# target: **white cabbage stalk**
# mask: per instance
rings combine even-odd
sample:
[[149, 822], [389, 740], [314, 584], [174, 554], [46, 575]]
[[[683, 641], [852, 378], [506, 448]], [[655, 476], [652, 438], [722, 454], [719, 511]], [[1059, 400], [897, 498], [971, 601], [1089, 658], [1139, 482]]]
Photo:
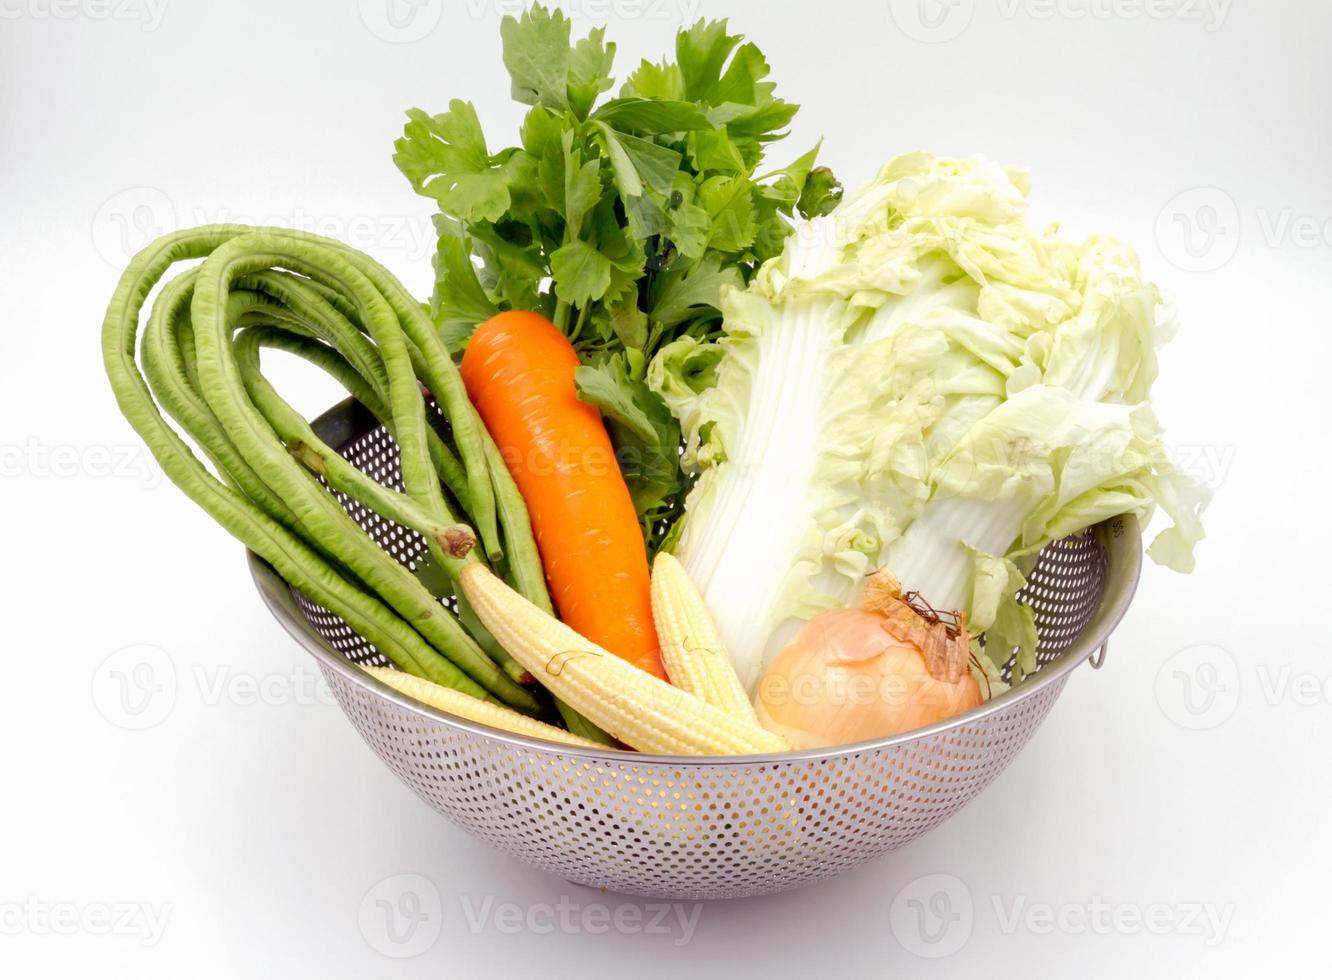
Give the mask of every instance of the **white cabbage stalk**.
[[800, 622], [827, 608], [849, 604], [862, 577], [882, 564], [939, 609], [966, 609], [973, 628], [1030, 658], [1031, 620], [1013, 601], [1024, 563], [1049, 541], [1123, 512], [1148, 519], [1159, 502], [1176, 523], [1153, 542], [1149, 554], [1176, 569], [1190, 568], [1204, 494], [1174, 471], [1148, 403], [1158, 347], [1174, 329], [1154, 287], [1142, 281], [1132, 250], [1102, 237], [1075, 246], [1025, 225], [1026, 176], [982, 160], [959, 161], [914, 154], [896, 159], [830, 215], [804, 225], [747, 289], [724, 293], [725, 335], [712, 345], [685, 338], [662, 350], [648, 377], [679, 418], [687, 439], [686, 464], [700, 471], [674, 549], [705, 597], [744, 682], [752, 690], [763, 668]]

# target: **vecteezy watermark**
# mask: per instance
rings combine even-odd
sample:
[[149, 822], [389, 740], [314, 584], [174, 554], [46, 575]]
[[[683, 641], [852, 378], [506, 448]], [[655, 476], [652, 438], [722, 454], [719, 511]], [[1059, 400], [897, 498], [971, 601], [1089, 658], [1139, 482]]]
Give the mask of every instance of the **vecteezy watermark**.
[[1238, 662], [1230, 652], [1219, 645], [1205, 643], [1190, 646], [1180, 650], [1165, 661], [1158, 671], [1155, 682], [1156, 699], [1166, 717], [1182, 728], [1197, 731], [1215, 728], [1230, 719], [1238, 707], [1240, 696], [1240, 674]]
[[115, 651], [102, 662], [94, 673], [92, 692], [93, 705], [106, 720], [117, 727], [133, 731], [147, 730], [165, 722], [185, 694], [204, 707], [226, 706], [240, 709], [297, 706], [333, 706], [336, 701], [319, 672], [309, 665], [297, 665], [287, 670], [258, 674], [236, 670], [228, 665], [195, 665], [183, 682], [169, 653], [151, 644], [135, 644]]
[[[994, 914], [993, 928], [1006, 937], [1022, 932], [1034, 935], [1170, 935], [1199, 938], [1209, 947], [1221, 945], [1235, 914], [1235, 905], [1191, 901], [1179, 902], [1110, 902], [1095, 894], [1090, 899], [1057, 902], [1033, 901], [1026, 895], [990, 894], [988, 907]], [[964, 948], [980, 925], [982, 917], [968, 885], [952, 874], [929, 874], [907, 883], [897, 894], [889, 909], [890, 930], [903, 949], [921, 958], [936, 959], [952, 956]]]
[[889, 0], [889, 16], [900, 31], [910, 38], [921, 43], [936, 44], [947, 42], [959, 37], [969, 26], [974, 16], [974, 0]]
[[50, 901], [30, 894], [26, 899], [19, 901], [0, 901], [0, 936], [121, 936], [137, 938], [144, 947], [155, 947], [162, 938], [172, 910], [170, 903], [90, 901], [92, 902]]
[[1301, 249], [1314, 249], [1332, 247], [1332, 217], [1297, 213], [1293, 208], [1286, 207], [1276, 211], [1265, 208], [1256, 209], [1255, 216], [1263, 243], [1270, 248], [1290, 246]]
[[[680, 23], [693, 23], [698, 20], [706, 0], [554, 0], [547, 5], [562, 12], [570, 21], [607, 21], [611, 20], [632, 21], [668, 21]], [[462, 5], [468, 16], [473, 20], [507, 16], [518, 17], [531, 6], [531, 0], [462, 0]]]
[[[444, 6], [443, 0], [358, 0], [358, 9], [363, 24], [375, 36], [390, 43], [405, 44], [421, 41], [435, 32], [441, 23]], [[585, 20], [596, 22], [649, 20], [691, 24], [698, 19], [705, 0], [557, 0], [552, 5], [571, 21]], [[462, 0], [461, 8], [465, 16], [472, 20], [497, 19], [505, 17], [519, 17], [530, 5], [530, 0]]]
[[1202, 486], [1212, 490], [1219, 489], [1228, 479], [1235, 460], [1237, 447], [1229, 444], [1194, 444], [1170, 443], [1168, 447], [1171, 456], [1179, 470]]
[[999, 930], [1003, 934], [1009, 936], [1024, 932], [1034, 936], [1061, 935], [1131, 936], [1140, 935], [1191, 937], [1201, 939], [1206, 947], [1215, 947], [1223, 943], [1236, 909], [1233, 903], [1220, 904], [1190, 901], [1180, 902], [1109, 902], [1096, 895], [1085, 901], [1051, 902], [1031, 902], [1025, 896], [1005, 897], [994, 894], [991, 899]]
[[[1093, 22], [1124, 21], [1170, 21], [1200, 24], [1208, 32], [1219, 30], [1227, 19], [1232, 0], [996, 0], [994, 7], [1001, 20]], [[887, 0], [892, 21], [903, 34], [921, 43], [938, 44], [957, 39], [969, 28], [975, 16], [975, 0]]]
[[1066, 20], [1071, 21], [1170, 21], [1199, 24], [1208, 32], [1219, 30], [1225, 23], [1233, 0], [995, 0], [1000, 16], [1006, 20], [1022, 18], [1040, 21]]
[[225, 665], [209, 667], [196, 665], [191, 676], [204, 706], [211, 707], [222, 705], [237, 707], [333, 706], [337, 702], [320, 673], [307, 665], [301, 665], [286, 671], [258, 674], [239, 672]]
[[[923, 679], [910, 679], [896, 675], [872, 676], [864, 672], [850, 672], [850, 676], [840, 671], [827, 674], [820, 672], [802, 672], [790, 677], [779, 674], [764, 676], [759, 685], [759, 695], [768, 707], [797, 705], [806, 706], [831, 705], [866, 707], [881, 705], [900, 707], [921, 703], [924, 689], [931, 683]], [[952, 703], [951, 715], [967, 709], [964, 692], [941, 694], [941, 710], [945, 703]], [[724, 652], [699, 646], [692, 650], [695, 655], [724, 658]], [[929, 697], [936, 696], [932, 687]]]
[[1251, 241], [1255, 230], [1258, 241], [1268, 249], [1293, 248], [1305, 250], [1332, 248], [1332, 216], [1301, 213], [1292, 207], [1243, 209], [1229, 193], [1217, 187], [1207, 186], [1189, 189], [1175, 196], [1161, 210], [1156, 221], [1155, 236], [1162, 255], [1176, 267], [1188, 272], [1211, 272], [1221, 269], [1234, 258], [1247, 231]]
[[162, 484], [163, 472], [150, 452], [138, 444], [51, 444], [30, 436], [23, 444], [0, 444], [0, 479], [57, 479], [64, 480], [80, 478], [125, 480], [136, 482], [145, 489], [152, 490]]
[[[500, 900], [496, 895], [458, 895], [461, 928], [474, 935], [493, 933], [503, 936], [523, 934], [605, 935], [609, 933], [668, 937], [680, 948], [692, 942], [704, 908], [702, 903], [580, 901], [566, 894], [556, 902], [521, 903]], [[439, 887], [424, 874], [406, 873], [390, 876], [372, 886], [363, 896], [358, 911], [358, 925], [369, 947], [390, 958], [411, 958], [429, 951], [438, 941], [445, 927], [445, 910]]]
[[1257, 697], [1257, 703], [1273, 709], [1289, 706], [1301, 709], [1332, 708], [1332, 671], [1323, 674], [1297, 670], [1292, 664], [1274, 665], [1267, 663], [1242, 667], [1238, 659], [1224, 648], [1214, 644], [1199, 644], [1184, 648], [1170, 657], [1158, 671], [1155, 687], [1156, 699], [1166, 717], [1183, 728], [1195, 731], [1215, 729], [1229, 720], [1239, 707], [1242, 689]]
[[135, 186], [119, 191], [103, 202], [94, 215], [91, 224], [92, 241], [96, 251], [111, 266], [120, 269], [137, 253], [157, 238], [179, 227], [175, 205], [167, 194], [160, 189], [147, 186]]
[[106, 720], [120, 728], [133, 731], [143, 731], [161, 724], [170, 714], [176, 703], [178, 691], [178, 678], [174, 662], [164, 649], [148, 644], [134, 644], [117, 650], [104, 659], [94, 672], [91, 692], [93, 704]]
[[358, 9], [362, 22], [370, 32], [384, 41], [401, 44], [416, 42], [430, 35], [440, 25], [443, 9], [443, 0], [359, 0]]
[[362, 251], [373, 252], [384, 250], [400, 253], [405, 260], [419, 262], [430, 258], [435, 253], [437, 237], [430, 214], [422, 212], [410, 215], [318, 215], [298, 206], [289, 213], [262, 215], [241, 214], [225, 209], [214, 212], [194, 210], [189, 223], [194, 226], [212, 224], [240, 224], [294, 229], [335, 239]]
[[407, 873], [392, 876], [377, 883], [365, 893], [358, 910], [358, 926], [367, 944], [378, 953], [391, 958], [402, 959], [419, 956], [431, 949], [439, 939], [443, 924], [442, 902], [439, 890], [433, 882], [423, 875]]
[[1332, 673], [1321, 675], [1310, 672], [1298, 672], [1288, 664], [1274, 669], [1267, 665], [1260, 666], [1257, 671], [1258, 686], [1263, 702], [1269, 706], [1290, 705], [1300, 708], [1332, 707]]
[[930, 874], [911, 881], [898, 892], [889, 908], [889, 924], [895, 938], [904, 949], [917, 956], [929, 959], [948, 957], [960, 951], [970, 939], [975, 925], [975, 909], [971, 889], [960, 879], [950, 874]]
[[467, 927], [474, 935], [492, 931], [502, 935], [526, 933], [545, 935], [557, 932], [568, 935], [602, 935], [612, 932], [623, 935], [647, 935], [672, 937], [674, 946], [681, 947], [692, 941], [703, 909], [703, 903], [640, 903], [628, 900], [613, 905], [603, 902], [579, 902], [566, 895], [557, 902], [522, 904], [498, 901], [494, 895], [485, 895], [479, 902], [469, 895], [462, 895], [460, 901]]
[[430, 215], [424, 212], [400, 215], [382, 214], [317, 214], [300, 207], [285, 213], [259, 214], [236, 213], [229, 209], [210, 210], [197, 208], [185, 216], [165, 190], [147, 186], [137, 186], [121, 190], [104, 201], [92, 218], [90, 231], [94, 249], [110, 265], [119, 270], [137, 253], [163, 235], [181, 228], [217, 224], [235, 224], [292, 229], [334, 238], [362, 251], [386, 250], [401, 254], [405, 261], [421, 262], [434, 254], [437, 239]]
[[1159, 250], [1169, 262], [1184, 271], [1197, 272], [1215, 271], [1228, 263], [1238, 251], [1241, 234], [1240, 210], [1234, 199], [1221, 188], [1207, 186], [1189, 189], [1175, 196], [1161, 209], [1156, 221], [1155, 236]]
[[81, 20], [139, 23], [144, 32], [154, 32], [161, 26], [169, 0], [0, 0], [0, 20], [62, 21]]

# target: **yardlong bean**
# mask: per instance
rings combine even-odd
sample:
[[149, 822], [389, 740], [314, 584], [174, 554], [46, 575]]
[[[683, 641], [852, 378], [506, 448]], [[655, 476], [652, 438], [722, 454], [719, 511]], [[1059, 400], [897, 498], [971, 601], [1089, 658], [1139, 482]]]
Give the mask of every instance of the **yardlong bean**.
[[[267, 271], [251, 277], [241, 277], [237, 284], [247, 288], [231, 293], [232, 304], [242, 301], [236, 312], [244, 319], [260, 309], [271, 319], [275, 318], [283, 326], [323, 341], [345, 355], [351, 366], [377, 393], [382, 402], [388, 402], [388, 380], [381, 358], [357, 321], [355, 311], [337, 294], [315, 282], [298, 278], [286, 272]], [[445, 486], [468, 512], [472, 509], [467, 473], [462, 464], [432, 428], [427, 434], [432, 459]], [[261, 304], [249, 298], [249, 287], [275, 301]], [[380, 420], [395, 435], [391, 416], [380, 416]]]
[[[291, 584], [339, 615], [401, 668], [471, 694], [539, 714], [544, 703], [513, 680], [408, 569], [374, 545], [315, 476], [380, 513], [424, 534], [434, 559], [456, 577], [467, 532], [459, 526], [448, 500], [464, 506], [492, 558], [529, 594], [542, 581], [525, 509], [507, 493], [484, 429], [467, 399], [455, 366], [421, 308], [383, 267], [341, 244], [313, 235], [283, 229], [213, 226], [166, 235], [134, 258], [116, 289], [103, 328], [104, 359], [119, 405], [172, 480], [242, 542], [271, 563]], [[267, 345], [293, 351], [328, 371], [383, 420], [400, 447], [405, 492], [377, 485], [318, 439], [306, 421], [280, 397], [259, 370], [259, 349]], [[143, 331], [143, 371], [134, 358], [141, 314], [149, 293], [175, 263], [203, 258], [203, 263], [165, 284]], [[454, 448], [428, 422], [422, 381], [437, 401]], [[158, 403], [217, 467], [216, 477], [164, 417]]]
[[[266, 339], [273, 339], [272, 328], [252, 326], [237, 334], [234, 346], [241, 377], [252, 401], [294, 455], [333, 488], [363, 503], [382, 516], [421, 533], [436, 565], [445, 571], [456, 593], [460, 623], [477, 643], [515, 682], [531, 683], [531, 675], [501, 647], [468, 608], [457, 586], [461, 566], [477, 559], [469, 550], [475, 539], [460, 537], [456, 526], [442, 523], [409, 497], [387, 489], [348, 463], [341, 455], [321, 442], [306, 421], [279, 396], [259, 370], [259, 349]], [[346, 362], [335, 362], [336, 352], [307, 339], [307, 345], [287, 344], [310, 356], [314, 363], [332, 368], [335, 376], [348, 378], [348, 389], [354, 396], [361, 389], [362, 403], [381, 419], [392, 418], [373, 391], [369, 391]], [[246, 308], [246, 319], [262, 319], [268, 303]], [[522, 526], [530, 527], [524, 510]]]

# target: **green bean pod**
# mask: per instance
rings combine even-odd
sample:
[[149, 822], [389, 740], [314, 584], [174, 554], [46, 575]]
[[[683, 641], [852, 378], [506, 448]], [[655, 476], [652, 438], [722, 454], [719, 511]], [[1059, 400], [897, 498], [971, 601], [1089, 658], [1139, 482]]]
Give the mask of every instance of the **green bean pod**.
[[[403, 669], [449, 686], [536, 713], [542, 705], [492, 661], [445, 607], [410, 572], [372, 543], [313, 474], [387, 517], [423, 533], [434, 553], [458, 563], [464, 535], [445, 500], [441, 469], [457, 479], [457, 499], [489, 501], [492, 553], [500, 553], [494, 489], [483, 431], [469, 404], [450, 393], [451, 361], [441, 362], [418, 321], [407, 326], [402, 319], [424, 316], [382, 268], [339, 244], [305, 233], [222, 225], [166, 235], [131, 261], [111, 301], [103, 331], [104, 359], [119, 405], [174, 482], [296, 587], [343, 618]], [[260, 343], [283, 344], [324, 367], [384, 417], [401, 449], [405, 494], [379, 486], [315, 437], [307, 422], [278, 396], [257, 368]], [[205, 257], [204, 264], [166, 284], [144, 331], [143, 374], [134, 358], [140, 314], [149, 293], [174, 262]], [[456, 458], [429, 424], [415, 366], [423, 361], [460, 453]], [[162, 415], [153, 396], [214, 463], [221, 478], [212, 475]], [[510, 500], [503, 511], [506, 537], [515, 521]], [[240, 328], [267, 321], [273, 326], [262, 334]]]

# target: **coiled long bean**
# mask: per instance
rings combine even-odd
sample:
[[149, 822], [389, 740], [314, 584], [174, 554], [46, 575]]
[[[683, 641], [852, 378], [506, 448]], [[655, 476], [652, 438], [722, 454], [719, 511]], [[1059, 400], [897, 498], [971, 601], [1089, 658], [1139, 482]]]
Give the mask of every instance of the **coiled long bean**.
[[[466, 508], [492, 560], [501, 561], [514, 583], [548, 603], [525, 509], [461, 386], [454, 364], [422, 310], [384, 268], [328, 238], [283, 229], [213, 226], [166, 235], [132, 259], [113, 296], [103, 328], [103, 357], [119, 405], [172, 480], [242, 542], [270, 562], [286, 580], [345, 620], [403, 669], [476, 696], [490, 698], [535, 714], [543, 703], [515, 682], [412, 573], [377, 547], [315, 478], [316, 474], [373, 509], [423, 533], [435, 559], [456, 573], [462, 536], [444, 492]], [[285, 346], [327, 369], [385, 421], [401, 448], [405, 493], [374, 485], [318, 439], [305, 421], [281, 399], [258, 370], [259, 346]], [[143, 373], [134, 357], [141, 313], [149, 293], [175, 263], [200, 258], [205, 262], [164, 285], [143, 332]], [[457, 455], [427, 421], [422, 380], [446, 417]], [[215, 477], [161, 413], [158, 402], [218, 468]]]

